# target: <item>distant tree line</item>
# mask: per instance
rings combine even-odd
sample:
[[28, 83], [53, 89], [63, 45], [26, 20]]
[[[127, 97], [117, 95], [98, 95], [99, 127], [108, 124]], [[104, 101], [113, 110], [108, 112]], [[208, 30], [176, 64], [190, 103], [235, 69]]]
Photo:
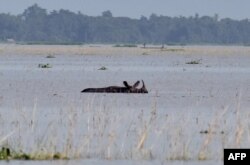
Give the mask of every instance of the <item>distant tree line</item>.
[[101, 16], [88, 16], [81, 13], [80, 12], [76, 13], [66, 10], [53, 11], [49, 13], [44, 9], [35, 4], [35, 5], [28, 7], [21, 15], [0, 14], [0, 41], [5, 41], [8, 39], [12, 39], [19, 42], [40, 42], [63, 43], [140, 43], [163, 44], [236, 44], [250, 44], [250, 23], [249, 19], [239, 20], [233, 20], [229, 18], [219, 19], [218, 15], [210, 16], [200, 16], [197, 14], [191, 17], [176, 17], [160, 16], [153, 14], [148, 18], [143, 16], [139, 19], [135, 19], [124, 17], [114, 17], [110, 11], [104, 11]]

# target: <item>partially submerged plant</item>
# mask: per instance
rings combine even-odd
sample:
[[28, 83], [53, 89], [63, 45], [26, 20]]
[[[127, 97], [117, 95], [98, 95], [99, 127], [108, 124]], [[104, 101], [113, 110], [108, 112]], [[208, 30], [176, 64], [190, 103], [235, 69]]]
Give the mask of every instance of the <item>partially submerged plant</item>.
[[0, 151], [0, 160], [5, 160], [9, 159], [10, 155], [10, 149], [6, 147], [2, 147]]
[[52, 68], [52, 65], [51, 65], [47, 63], [48, 64], [38, 64], [38, 68]]
[[103, 66], [102, 67], [97, 70], [107, 70], [107, 67]]
[[188, 64], [201, 64], [201, 60], [203, 59], [198, 59], [200, 60], [193, 60], [185, 63]]
[[2, 147], [0, 151], [0, 160], [5, 160], [16, 159], [25, 160], [29, 160], [30, 158], [30, 156], [29, 155], [22, 152], [18, 153], [13, 151], [8, 147]]
[[63, 154], [58, 152], [56, 153], [44, 153], [28, 154], [21, 151], [19, 152], [14, 151], [7, 147], [2, 147], [0, 151], [0, 160], [52, 160], [65, 159], [69, 159]]
[[50, 53], [47, 57], [46, 55], [46, 58], [55, 58], [55, 56], [51, 54]]

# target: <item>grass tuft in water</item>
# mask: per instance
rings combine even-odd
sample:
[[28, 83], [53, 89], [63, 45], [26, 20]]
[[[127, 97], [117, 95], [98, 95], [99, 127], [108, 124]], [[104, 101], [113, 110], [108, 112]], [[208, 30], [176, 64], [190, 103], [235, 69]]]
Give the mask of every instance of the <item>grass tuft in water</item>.
[[197, 60], [193, 60], [185, 63], [188, 64], [201, 64], [201, 59]]
[[10, 149], [6, 147], [2, 147], [0, 151], [0, 160], [8, 160], [11, 155], [10, 153]]
[[19, 152], [14, 151], [7, 147], [2, 147], [0, 151], [0, 160], [56, 160], [69, 159], [63, 154], [58, 152], [53, 154], [54, 153], [44, 153], [28, 154], [21, 151]]
[[48, 64], [38, 64], [38, 68], [52, 68], [52, 65], [47, 63]]

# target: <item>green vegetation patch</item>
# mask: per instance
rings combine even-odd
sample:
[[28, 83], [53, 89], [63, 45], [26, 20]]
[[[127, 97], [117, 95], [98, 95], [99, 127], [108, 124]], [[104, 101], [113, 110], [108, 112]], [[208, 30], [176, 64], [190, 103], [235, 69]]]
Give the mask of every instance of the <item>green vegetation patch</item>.
[[[19, 15], [6, 14], [0, 13], [0, 21], [1, 29], [0, 42], [6, 42], [19, 44], [40, 45], [81, 45], [84, 43], [143, 43], [145, 42], [155, 44], [177, 45], [196, 44], [224, 44], [228, 45], [250, 43], [249, 31], [250, 23], [249, 19], [240, 20], [236, 20], [228, 18], [219, 19], [218, 15], [210, 16], [199, 16], [199, 13], [193, 16], [183, 17], [185, 16], [176, 17], [172, 17], [153, 14], [148, 18], [143, 16], [139, 19], [137, 19], [126, 17], [114, 17], [110, 11], [104, 11], [101, 16], [89, 16], [79, 12], [75, 13], [70, 11], [62, 10], [50, 12], [46, 12], [46, 9], [42, 8], [36, 4], [28, 7]], [[132, 47], [136, 46], [135, 45], [121, 45], [119, 46]], [[20, 15], [24, 16], [25, 19], [21, 19]], [[199, 29], [199, 34], [195, 29]], [[214, 35], [216, 34], [224, 34], [222, 35]]]
[[60, 153], [44, 153], [28, 154], [21, 151], [19, 152], [14, 151], [7, 147], [2, 147], [0, 151], [0, 160], [53, 160], [64, 159], [68, 159], [67, 157]]
[[2, 147], [0, 151], [0, 160], [7, 160], [14, 159], [25, 160], [29, 160], [31, 159], [30, 155], [20, 152], [21, 153], [17, 153], [13, 151], [11, 151], [11, 149], [7, 147]]
[[10, 155], [11, 157], [10, 149], [5, 147], [2, 147], [0, 151], [0, 160], [5, 160], [9, 159]]

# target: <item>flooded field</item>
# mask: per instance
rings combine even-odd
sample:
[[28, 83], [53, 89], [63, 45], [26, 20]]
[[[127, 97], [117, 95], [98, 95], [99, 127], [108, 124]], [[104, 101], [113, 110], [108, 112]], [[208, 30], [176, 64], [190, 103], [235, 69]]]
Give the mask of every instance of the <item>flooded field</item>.
[[[171, 164], [176, 165], [187, 164], [222, 164], [223, 156], [223, 148], [250, 148], [250, 124], [249, 120], [250, 114], [250, 47], [230, 46], [173, 46], [162, 49], [126, 48], [118, 48], [107, 45], [59, 46], [11, 45], [2, 44], [0, 50], [0, 147], [8, 147], [14, 152], [28, 153], [31, 159], [54, 159], [56, 154], [61, 158], [66, 158], [71, 160], [45, 161], [44, 163], [59, 164], [66, 164], [70, 161], [74, 164], [90, 163], [121, 164]], [[84, 88], [95, 87], [102, 87], [114, 85], [121, 86], [124, 79], [130, 84], [143, 79], [149, 92], [148, 94], [125, 94], [81, 93]], [[22, 164], [27, 162], [11, 161], [5, 164]], [[30, 161], [31, 164], [44, 164], [42, 162]]]

